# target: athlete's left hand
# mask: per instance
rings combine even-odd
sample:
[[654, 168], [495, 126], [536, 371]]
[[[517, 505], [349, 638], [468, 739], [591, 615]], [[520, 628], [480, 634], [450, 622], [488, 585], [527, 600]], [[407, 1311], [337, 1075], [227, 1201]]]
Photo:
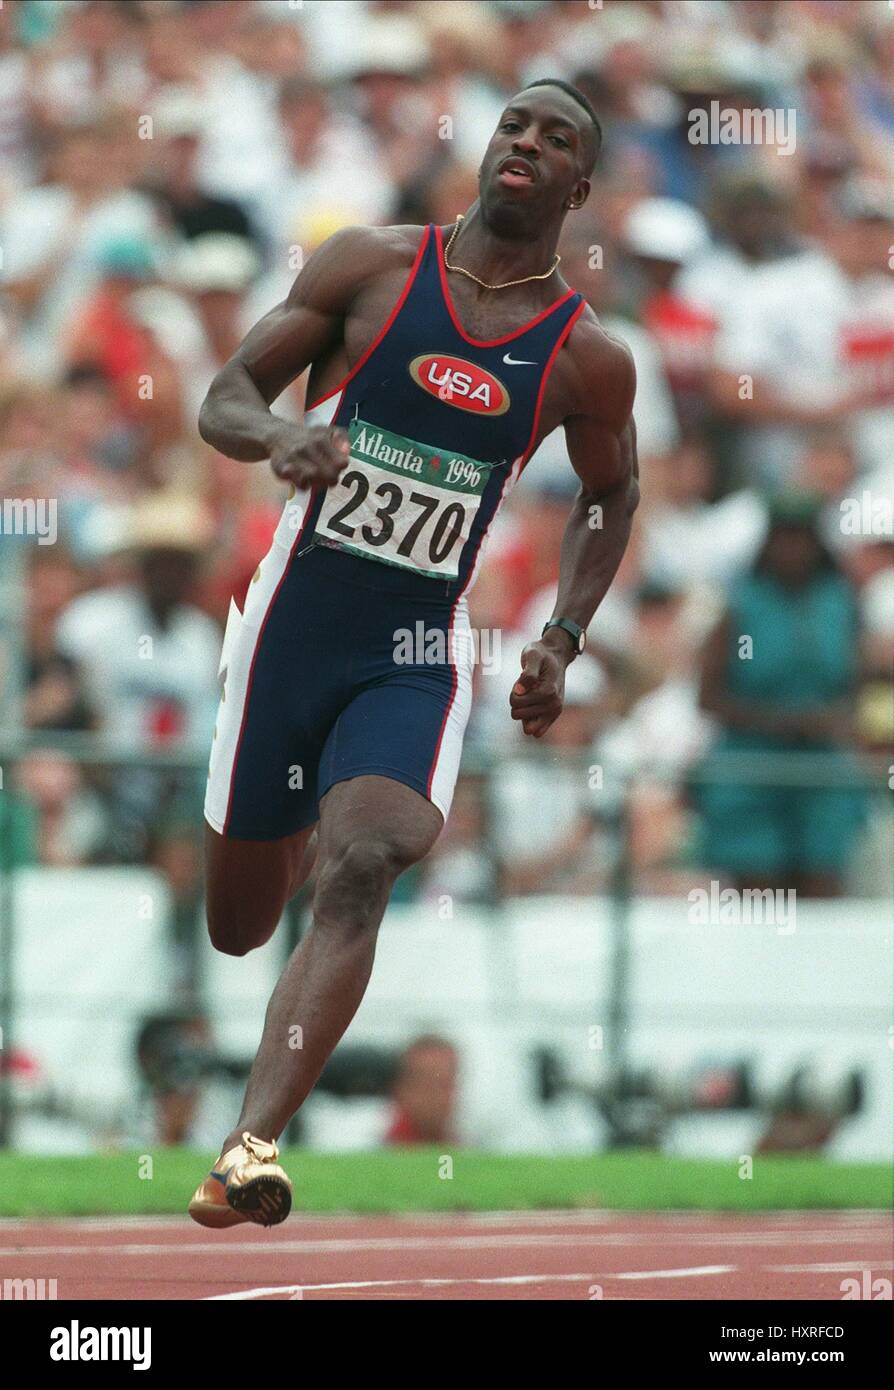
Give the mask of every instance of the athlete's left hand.
[[524, 734], [540, 738], [557, 719], [563, 709], [566, 661], [558, 651], [542, 641], [534, 641], [524, 648], [521, 659], [521, 672], [510, 694], [511, 717], [522, 721]]

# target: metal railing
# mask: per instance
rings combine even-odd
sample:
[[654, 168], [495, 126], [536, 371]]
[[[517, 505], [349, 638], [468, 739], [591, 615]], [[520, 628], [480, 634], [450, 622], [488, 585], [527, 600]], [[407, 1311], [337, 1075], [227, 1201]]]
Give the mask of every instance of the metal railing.
[[[11, 842], [11, 781], [9, 773], [18, 761], [35, 751], [55, 750], [82, 766], [106, 771], [153, 768], [188, 773], [200, 772], [207, 763], [206, 747], [148, 750], [123, 745], [120, 739], [95, 733], [0, 731], [0, 767], [6, 774], [0, 796], [0, 1046], [13, 1040], [17, 1010], [14, 970], [16, 931], [13, 870], [8, 867]], [[878, 794], [889, 791], [889, 760], [879, 756], [798, 751], [760, 754], [723, 752], [713, 753], [685, 772], [660, 765], [649, 769], [649, 778], [693, 785], [730, 784], [820, 788], [844, 786]], [[608, 887], [611, 930], [606, 1037], [610, 1040], [606, 1061], [611, 1072], [620, 1076], [627, 1065], [630, 1036], [630, 915], [634, 898], [627, 819], [628, 796], [637, 779], [633, 776], [619, 795], [608, 798], [605, 823], [612, 841]], [[493, 916], [496, 949], [503, 910], [493, 796], [493, 778], [506, 756], [480, 746], [467, 746], [460, 773], [484, 778], [486, 832], [481, 846], [494, 867], [486, 904]], [[535, 763], [581, 763], [582, 755], [590, 766], [591, 750], [557, 750], [527, 741], [516, 754]], [[12, 1075], [8, 1066], [0, 1068], [0, 1147], [9, 1142], [13, 1117]]]

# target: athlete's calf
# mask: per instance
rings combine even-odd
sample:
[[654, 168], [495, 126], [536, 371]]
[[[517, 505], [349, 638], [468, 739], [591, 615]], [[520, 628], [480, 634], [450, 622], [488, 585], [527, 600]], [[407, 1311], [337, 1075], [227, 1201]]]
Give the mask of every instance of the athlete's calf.
[[406, 868], [423, 857], [433, 845], [443, 824], [441, 813], [419, 793], [386, 777], [364, 776], [336, 784], [322, 801], [319, 835], [320, 866], [311, 927], [291, 957], [269, 1002], [261, 1044], [249, 1079], [242, 1115], [223, 1147], [237, 1140], [243, 1130], [270, 1138], [278, 1137], [306, 1096], [360, 1004], [371, 973], [377, 934], [394, 880]]

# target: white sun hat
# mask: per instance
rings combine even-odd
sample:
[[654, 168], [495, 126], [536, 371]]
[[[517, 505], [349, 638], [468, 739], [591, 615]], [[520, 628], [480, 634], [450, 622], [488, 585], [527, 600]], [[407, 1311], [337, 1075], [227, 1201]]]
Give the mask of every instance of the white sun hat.
[[260, 261], [251, 244], [243, 237], [230, 233], [208, 232], [186, 243], [174, 256], [170, 278], [181, 288], [198, 293], [217, 290], [238, 292], [247, 288], [260, 270]]
[[636, 204], [627, 217], [624, 229], [624, 239], [627, 249], [634, 254], [647, 258], [686, 264], [710, 244], [710, 234], [707, 221], [698, 211], [680, 200], [656, 197], [645, 199]]

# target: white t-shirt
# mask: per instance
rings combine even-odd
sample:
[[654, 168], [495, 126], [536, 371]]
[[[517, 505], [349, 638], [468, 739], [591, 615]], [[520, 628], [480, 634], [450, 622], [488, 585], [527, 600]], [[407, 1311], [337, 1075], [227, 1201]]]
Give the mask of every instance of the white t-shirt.
[[139, 192], [120, 191], [98, 201], [82, 215], [77, 213], [74, 196], [68, 187], [57, 184], [30, 189], [11, 200], [0, 219], [0, 241], [4, 254], [4, 275], [10, 282], [25, 278], [53, 265], [53, 274], [43, 296], [23, 326], [21, 334], [22, 355], [30, 368], [38, 374], [52, 375], [61, 367], [62, 332], [77, 305], [88, 297], [97, 283], [96, 257], [100, 249], [114, 236], [134, 236], [151, 239], [159, 233], [157, 214], [151, 201]]
[[[669, 452], [679, 443], [679, 429], [673, 402], [659, 350], [652, 334], [645, 328], [621, 317], [608, 316], [599, 320], [606, 332], [626, 345], [633, 357], [637, 381], [633, 414], [637, 432], [637, 451], [640, 459]], [[570, 500], [576, 489], [576, 476], [569, 458], [563, 427], [559, 427], [544, 438], [520, 477], [517, 487], [521, 494], [542, 490], [546, 485], [567, 484]]]
[[660, 506], [645, 512], [640, 523], [642, 571], [647, 579], [675, 588], [686, 588], [699, 583], [723, 584], [752, 561], [766, 533], [766, 509], [759, 495], [750, 489], [743, 489], [715, 503], [697, 502], [688, 507]]
[[272, 259], [276, 280], [269, 280], [269, 301], [274, 304], [286, 296], [300, 267], [291, 265], [290, 248], [301, 245], [306, 255], [323, 232], [327, 237], [337, 225], [378, 224], [386, 220], [397, 191], [372, 143], [357, 123], [336, 117], [324, 130], [316, 159], [302, 167], [292, 161], [279, 138], [277, 147], [268, 154], [268, 164], [277, 171], [259, 192], [252, 212], [275, 250]]
[[183, 604], [175, 612], [167, 629], [159, 629], [140, 591], [133, 586], [89, 592], [74, 600], [61, 615], [57, 630], [57, 645], [62, 653], [80, 664], [89, 698], [100, 717], [104, 732], [126, 745], [143, 746], [179, 736], [185, 741], [203, 744], [211, 737], [219, 695], [217, 675], [221, 638], [217, 625], [195, 606]]
[[727, 313], [740, 294], [747, 290], [751, 276], [762, 267], [746, 260], [733, 246], [715, 244], [682, 269], [674, 282], [674, 291], [681, 298], [696, 308], [709, 313], [717, 322], [718, 326], [723, 324]]
[[201, 187], [211, 194], [244, 202], [252, 212], [253, 200], [275, 184], [279, 170], [271, 161], [271, 154], [276, 151], [279, 134], [275, 111], [277, 84], [269, 77], [253, 72], [234, 59], [217, 54], [206, 63], [201, 79], [199, 93], [203, 103], [202, 138], [198, 163], [198, 176]]
[[[753, 376], [757, 390], [762, 379], [785, 401], [829, 405], [860, 384], [872, 383], [888, 400], [852, 416], [850, 422], [858, 464], [864, 470], [879, 466], [894, 453], [894, 280], [880, 273], [853, 282], [832, 259], [818, 252], [809, 252], [757, 268], [730, 306], [715, 346], [717, 364], [726, 371]], [[761, 423], [744, 432], [743, 461], [756, 482], [768, 485], [786, 484], [796, 477], [805, 440], [804, 427]]]
[[[519, 865], [561, 849], [583, 816], [595, 816], [600, 809], [597, 795], [588, 788], [589, 768], [594, 759], [589, 749], [580, 749], [578, 761], [557, 763], [525, 758], [506, 759], [496, 771], [493, 785], [494, 827], [501, 857], [510, 866]], [[603, 836], [594, 824], [592, 839], [581, 855], [577, 867], [604, 868], [606, 863]]]
[[594, 760], [603, 765], [608, 795], [619, 795], [627, 778], [655, 776], [668, 779], [672, 786], [693, 762], [705, 752], [711, 740], [714, 729], [713, 721], [700, 710], [697, 682], [688, 676], [672, 676], [657, 688], [638, 700], [629, 713], [606, 730], [597, 743]]

